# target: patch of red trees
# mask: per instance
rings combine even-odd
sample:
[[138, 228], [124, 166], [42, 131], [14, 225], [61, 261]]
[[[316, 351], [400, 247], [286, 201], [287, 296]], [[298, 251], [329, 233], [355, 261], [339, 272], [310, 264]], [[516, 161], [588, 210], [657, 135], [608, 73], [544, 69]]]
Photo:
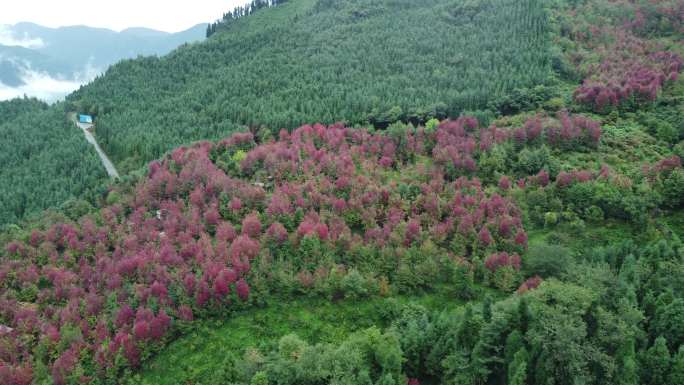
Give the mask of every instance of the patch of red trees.
[[[20, 383], [34, 373], [31, 356], [39, 344], [47, 353], [44, 363], [57, 385], [77, 370], [83, 357], [90, 357], [97, 367], [95, 375], [106, 376], [119, 370], [122, 361], [136, 368], [154, 347], [162, 346], [178, 322], [189, 322], [210, 312], [252, 301], [252, 266], [257, 262], [267, 263], [274, 248], [291, 248], [291, 255], [299, 255], [304, 240], [312, 238], [335, 253], [350, 254], [362, 246], [399, 251], [429, 243], [455, 261], [480, 258], [491, 272], [506, 266], [518, 271], [528, 238], [522, 224], [521, 213], [508, 194], [514, 187], [509, 177], [501, 177], [495, 190], [487, 190], [474, 175], [480, 155], [510, 140], [526, 143], [544, 139], [553, 144], [597, 145], [601, 132], [599, 123], [561, 111], [555, 118], [536, 116], [525, 122], [522, 134], [493, 126], [481, 128], [475, 119], [466, 117], [440, 123], [436, 131], [409, 130], [401, 137], [341, 126], [306, 125], [291, 132], [281, 131], [277, 139], [258, 144], [250, 133], [238, 133], [216, 144], [205, 142], [176, 149], [164, 159], [150, 163], [148, 175], [128, 192], [122, 186], [119, 201], [75, 222], [50, 224], [7, 244], [0, 265], [0, 319], [14, 330], [0, 339], [5, 349], [0, 352], [0, 377]], [[328, 272], [298, 267], [294, 273], [305, 288]], [[517, 186], [550, 184], [550, 176], [544, 171], [519, 181]], [[591, 179], [595, 175], [581, 172], [556, 177], [558, 185]], [[224, 153], [239, 163], [214, 162]], [[340, 265], [336, 271], [344, 275], [348, 269]]]
[[[0, 378], [3, 383], [28, 383], [37, 369], [33, 365], [36, 348], [49, 353], [39, 359], [58, 385], [82, 368], [84, 356], [96, 366], [95, 376], [108, 376], [120, 369], [121, 362], [136, 368], [153, 348], [163, 345], [178, 322], [189, 322], [209, 311], [251, 302], [250, 280], [253, 263], [273, 247], [297, 247], [305, 238], [316, 237], [324, 246], [343, 254], [362, 245], [403, 249], [431, 242], [455, 260], [526, 248], [527, 239], [518, 208], [505, 193], [512, 185], [503, 178], [501, 185], [504, 195], [486, 192], [479, 179], [463, 175], [447, 176], [446, 166], [466, 172], [475, 171], [477, 155], [511, 138], [507, 131], [493, 127], [481, 129], [473, 117], [443, 122], [435, 132], [413, 131], [400, 138], [337, 125], [304, 126], [292, 132], [281, 131], [279, 139], [257, 145], [251, 134], [239, 133], [217, 144], [205, 142], [177, 149], [162, 160], [150, 163], [148, 174], [128, 193], [122, 188], [119, 201], [77, 221], [47, 225], [7, 244], [0, 262], [0, 319], [14, 330], [0, 337]], [[211, 158], [217, 154], [239, 151], [246, 151], [238, 166], [222, 169]], [[301, 282], [311, 282], [323, 272], [298, 270]], [[467, 255], [452, 255], [452, 243], [468, 244]], [[387, 177], [387, 172], [412, 170], [419, 178], [408, 176]], [[432, 154], [435, 162], [430, 165], [415, 160]], [[518, 266], [520, 257], [512, 256], [512, 266]]]
[[651, 6], [643, 7], [635, 2], [616, 2], [612, 6], [633, 9], [634, 17], [614, 25], [590, 26], [589, 33], [576, 33], [575, 40], [581, 45], [598, 54], [598, 63], [587, 64], [589, 59], [580, 59], [577, 64], [584, 77], [582, 85], [576, 89], [574, 96], [577, 101], [588, 105], [600, 112], [628, 101], [642, 102], [655, 100], [663, 86], [675, 82], [684, 66], [684, 61], [681, 56], [671, 51], [666, 51], [654, 40], [649, 40], [640, 36], [652, 34], [654, 29], [663, 24], [663, 20], [668, 20], [674, 31], [681, 29], [682, 17], [682, 3], [673, 4], [656, 7]]

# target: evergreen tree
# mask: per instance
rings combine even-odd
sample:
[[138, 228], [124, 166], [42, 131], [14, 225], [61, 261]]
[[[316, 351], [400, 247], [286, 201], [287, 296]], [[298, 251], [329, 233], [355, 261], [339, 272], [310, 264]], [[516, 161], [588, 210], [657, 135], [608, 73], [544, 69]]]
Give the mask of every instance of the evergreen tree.
[[526, 297], [522, 297], [518, 303], [517, 314], [518, 327], [520, 331], [524, 334], [528, 329], [531, 317], [531, 315], [528, 304], [528, 301]]
[[473, 299], [477, 295], [474, 282], [473, 273], [469, 267], [465, 265], [459, 264], [454, 270], [453, 278], [455, 293], [456, 297], [463, 300], [469, 300]]
[[684, 384], [684, 345], [679, 347], [678, 353], [674, 356], [672, 368], [670, 375], [668, 383], [673, 385], [676, 384]]
[[491, 296], [487, 295], [484, 300], [483, 305], [483, 318], [486, 323], [490, 322], [492, 318], [492, 301]]
[[642, 355], [641, 362], [641, 380], [644, 385], [659, 385], [666, 384], [670, 374], [671, 362], [671, 357], [667, 345], [666, 339], [661, 336], [657, 338], [652, 346]]
[[638, 385], [639, 383], [638, 367], [634, 347], [634, 341], [628, 341], [619, 353], [621, 361], [620, 363], [619, 378], [619, 385]]
[[456, 345], [467, 352], [471, 352], [477, 341], [481, 325], [481, 321], [476, 316], [473, 311], [472, 306], [468, 303], [463, 317], [456, 336]]
[[437, 339], [432, 341], [432, 345], [426, 359], [426, 366], [428, 374], [439, 378], [443, 372], [442, 362], [448, 355], [454, 352], [456, 348], [456, 337], [460, 321], [459, 317], [455, 317], [450, 312], [444, 311], [437, 316], [433, 324], [433, 338]]
[[462, 350], [458, 350], [445, 358], [443, 362], [444, 370], [444, 384], [449, 385], [468, 385], [475, 384], [476, 377], [473, 372], [470, 361], [468, 357], [468, 353]]
[[509, 327], [507, 318], [501, 314], [497, 314], [492, 318], [491, 322], [484, 325], [480, 332], [479, 339], [474, 348], [471, 357], [474, 373], [483, 383], [487, 383], [491, 377], [498, 378], [506, 376], [503, 365], [504, 361], [503, 350], [506, 332]]
[[250, 382], [250, 385], [268, 385], [268, 377], [266, 373], [262, 371], [258, 371], [260, 372], [255, 373]]
[[527, 366], [529, 357], [526, 348], [522, 348], [517, 352], [515, 354], [513, 360], [509, 363], [508, 368], [508, 385], [522, 385], [527, 384]]
[[505, 362], [509, 363], [513, 361], [515, 354], [520, 350], [525, 348], [524, 340], [522, 334], [519, 330], [515, 330], [510, 333], [506, 339], [505, 347], [504, 352]]

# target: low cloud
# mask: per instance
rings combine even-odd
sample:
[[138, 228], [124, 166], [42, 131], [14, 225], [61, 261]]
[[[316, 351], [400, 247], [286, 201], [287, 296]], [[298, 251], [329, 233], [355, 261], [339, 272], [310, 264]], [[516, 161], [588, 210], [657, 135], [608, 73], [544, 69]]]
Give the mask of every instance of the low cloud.
[[50, 103], [63, 99], [67, 95], [76, 90], [82, 85], [87, 83], [94, 79], [100, 72], [91, 66], [86, 66], [83, 71], [76, 74], [72, 80], [62, 79], [53, 77], [48, 74], [29, 70], [24, 72], [22, 78], [24, 85], [17, 87], [10, 87], [0, 83], [0, 100], [6, 100], [26, 95], [30, 97], [35, 97]]
[[61, 80], [50, 77], [49, 75], [32, 72], [23, 78], [25, 84], [19, 87], [11, 88], [0, 83], [0, 100], [6, 100], [25, 95], [34, 97], [49, 102], [53, 102], [61, 99], [79, 87], [82, 83], [71, 81]]
[[17, 46], [34, 49], [43, 47], [45, 44], [42, 39], [38, 38], [32, 38], [26, 34], [19, 36], [11, 30], [8, 26], [4, 25], [0, 25], [0, 45], [11, 46]]

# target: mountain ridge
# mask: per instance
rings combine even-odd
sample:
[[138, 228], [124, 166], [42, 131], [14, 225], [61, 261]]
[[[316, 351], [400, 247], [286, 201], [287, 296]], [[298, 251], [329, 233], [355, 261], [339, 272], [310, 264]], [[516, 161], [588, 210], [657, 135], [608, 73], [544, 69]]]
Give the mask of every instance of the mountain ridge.
[[105, 27], [100, 27], [84, 24], [76, 24], [53, 27], [46, 26], [36, 23], [23, 21], [12, 24], [6, 24], [2, 26], [8, 28], [14, 31], [22, 33], [45, 33], [63, 30], [85, 29], [103, 32], [110, 32], [114, 34], [124, 34], [143, 35], [145, 34], [163, 36], [178, 34], [201, 28], [206, 29], [207, 23], [200, 22], [189, 27], [175, 32], [171, 32], [142, 26], [127, 27], [118, 31], [114, 29]]

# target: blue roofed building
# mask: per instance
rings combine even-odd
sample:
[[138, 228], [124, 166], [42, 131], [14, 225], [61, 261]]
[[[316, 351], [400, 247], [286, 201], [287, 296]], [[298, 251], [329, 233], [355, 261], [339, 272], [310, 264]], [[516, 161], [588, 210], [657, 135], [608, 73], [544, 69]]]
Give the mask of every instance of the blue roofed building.
[[92, 124], [93, 122], [92, 116], [88, 115], [79, 115], [79, 122], [81, 123], [85, 123]]

